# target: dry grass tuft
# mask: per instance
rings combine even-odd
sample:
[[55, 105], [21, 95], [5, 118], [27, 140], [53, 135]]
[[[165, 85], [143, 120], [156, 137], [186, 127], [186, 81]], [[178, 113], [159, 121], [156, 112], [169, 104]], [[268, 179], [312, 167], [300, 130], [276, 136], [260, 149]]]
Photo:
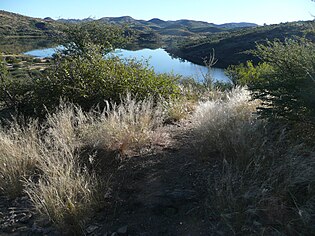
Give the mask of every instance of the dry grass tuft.
[[26, 127], [19, 126], [15, 120], [10, 129], [6, 130], [2, 129], [0, 132], [0, 191], [9, 196], [13, 198], [18, 196], [22, 194], [23, 190], [23, 180], [31, 176], [36, 172], [36, 168], [39, 160], [38, 145], [38, 131], [37, 122], [34, 121], [29, 123]]
[[180, 121], [185, 119], [190, 115], [191, 115], [195, 108], [195, 102], [184, 97], [180, 97], [182, 98], [169, 98], [168, 100], [164, 100], [163, 103], [162, 103], [166, 112], [166, 122], [175, 122]]
[[98, 114], [92, 113], [85, 114], [86, 119], [91, 121], [80, 131], [82, 139], [86, 145], [92, 146], [111, 151], [118, 151], [121, 157], [132, 155], [136, 153], [140, 153], [149, 149], [154, 144], [164, 145], [167, 141], [167, 134], [162, 131], [161, 127], [165, 118], [165, 113], [162, 106], [159, 104], [154, 104], [152, 99], [148, 99], [141, 101], [137, 101], [129, 95], [118, 105], [108, 103], [106, 109], [102, 112]]
[[41, 150], [41, 160], [38, 167], [42, 173], [37, 183], [30, 179], [25, 182], [26, 186], [25, 191], [28, 195], [36, 208], [40, 213], [49, 217], [54, 223], [54, 224], [62, 229], [71, 231], [69, 233], [80, 233], [89, 217], [99, 205], [101, 199], [100, 196], [106, 189], [101, 190], [99, 181], [94, 174], [88, 173], [86, 169], [79, 165], [78, 156], [73, 153], [73, 147], [68, 147], [65, 145], [59, 146], [55, 141], [49, 144], [49, 148], [43, 146]]
[[244, 88], [240, 88], [238, 87], [227, 93], [220, 99], [212, 100], [200, 103], [195, 112], [193, 118], [194, 124], [196, 128], [196, 132], [201, 141], [200, 148], [202, 153], [217, 151], [225, 157], [239, 158], [244, 157], [244, 153], [249, 152], [252, 148], [250, 143], [255, 141], [251, 134], [253, 134], [252, 130], [255, 130], [258, 122], [254, 114], [258, 102], [251, 101], [250, 93]]
[[314, 222], [315, 202], [315, 175], [314, 171], [315, 165], [315, 152], [309, 152], [301, 145], [290, 145], [280, 137], [278, 141], [274, 139], [270, 142], [266, 142], [257, 149], [256, 153], [241, 164], [232, 161], [224, 160], [223, 167], [221, 174], [210, 181], [214, 183], [214, 187], [210, 189], [210, 204], [215, 207], [215, 213], [221, 217], [223, 223], [228, 227], [225, 231], [226, 234], [251, 234], [258, 235], [263, 234], [272, 235], [280, 232], [284, 235], [306, 235], [310, 232], [315, 232]]

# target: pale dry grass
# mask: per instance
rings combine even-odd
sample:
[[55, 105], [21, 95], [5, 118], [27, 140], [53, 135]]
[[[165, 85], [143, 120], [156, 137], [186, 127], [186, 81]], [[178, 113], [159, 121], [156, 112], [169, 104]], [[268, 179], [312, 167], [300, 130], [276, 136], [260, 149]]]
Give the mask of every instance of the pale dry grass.
[[256, 119], [255, 110], [259, 102], [251, 100], [249, 92], [244, 88], [237, 88], [227, 94], [225, 99], [207, 101], [200, 104], [194, 115], [194, 121], [196, 136], [200, 138], [199, 143], [202, 154], [207, 157], [217, 154], [222, 158], [222, 169], [220, 173], [209, 180], [209, 203], [215, 218], [219, 216], [221, 220], [217, 228], [221, 234], [232, 235], [306, 235], [310, 232], [315, 232], [314, 222], [315, 204], [315, 157], [314, 150], [307, 148], [296, 139], [294, 143], [286, 129], [268, 125], [264, 120]]
[[166, 115], [166, 121], [169, 122], [177, 122], [186, 119], [191, 115], [194, 110], [196, 106], [196, 102], [192, 100], [190, 100], [185, 97], [182, 97], [178, 98], [170, 98], [166, 100], [162, 101], [162, 103], [164, 107]]
[[106, 150], [119, 152], [120, 157], [131, 155], [138, 153], [138, 154], [150, 149], [152, 145], [166, 145], [169, 139], [168, 134], [161, 130], [165, 117], [165, 113], [161, 104], [154, 104], [152, 99], [148, 99], [141, 101], [137, 101], [128, 95], [119, 105], [108, 103], [106, 108], [98, 114], [92, 113], [85, 114], [85, 119], [91, 121], [80, 131], [83, 142], [87, 145], [97, 147]]
[[227, 93], [219, 99], [205, 101], [200, 103], [193, 116], [193, 120], [196, 133], [200, 139], [200, 148], [202, 153], [206, 153], [207, 151], [217, 151], [225, 157], [231, 157], [233, 158], [244, 157], [244, 153], [251, 150], [251, 141], [255, 141], [252, 136], [254, 132], [250, 132], [256, 128], [258, 122], [254, 113], [258, 104], [256, 101], [251, 101], [250, 93], [244, 88], [238, 87]]
[[41, 175], [38, 181], [35, 182], [29, 179], [24, 182], [26, 186], [25, 190], [36, 209], [42, 214], [48, 217], [58, 227], [71, 233], [81, 233], [85, 224], [96, 208], [100, 206], [101, 194], [106, 192], [106, 188], [102, 189], [100, 182], [93, 173], [89, 173], [86, 169], [79, 164], [79, 157], [74, 152], [71, 146], [64, 145], [59, 146], [58, 141], [50, 140], [53, 142], [41, 147], [40, 158], [41, 158], [38, 167], [41, 171]]
[[38, 128], [36, 122], [32, 122], [27, 125], [23, 127], [19, 125], [15, 120], [12, 124], [11, 128], [6, 130], [2, 129], [0, 132], [0, 191], [9, 196], [13, 198], [18, 196], [22, 194], [23, 190], [23, 179], [31, 177], [35, 173], [37, 165], [39, 161], [38, 144]]
[[[151, 98], [141, 101], [133, 100], [129, 94], [119, 105], [108, 103], [105, 109], [101, 111], [96, 109], [89, 112], [83, 112], [81, 108], [72, 104], [62, 103], [57, 111], [48, 115], [46, 121], [39, 126], [36, 121], [31, 121], [26, 125], [20, 126], [14, 121], [9, 129], [0, 131], [0, 175], [1, 179], [0, 186], [3, 193], [14, 197], [24, 192], [28, 195], [35, 208], [42, 214], [46, 216], [59, 227], [72, 233], [81, 233], [84, 226], [96, 208], [100, 206], [102, 195], [106, 194], [108, 186], [103, 184], [105, 173], [99, 173], [104, 177], [100, 178], [95, 173], [94, 167], [90, 162], [89, 168], [85, 168], [86, 160], [90, 161], [94, 158], [103, 158], [93, 151], [102, 149], [101, 154], [115, 152], [119, 158], [135, 155], [139, 155], [153, 149], [155, 145], [167, 145], [170, 139], [163, 126], [167, 113], [162, 103], [154, 103]], [[95, 154], [92, 159], [87, 156], [90, 149]], [[84, 157], [80, 154], [84, 151]], [[180, 109], [185, 109], [183, 105]]]

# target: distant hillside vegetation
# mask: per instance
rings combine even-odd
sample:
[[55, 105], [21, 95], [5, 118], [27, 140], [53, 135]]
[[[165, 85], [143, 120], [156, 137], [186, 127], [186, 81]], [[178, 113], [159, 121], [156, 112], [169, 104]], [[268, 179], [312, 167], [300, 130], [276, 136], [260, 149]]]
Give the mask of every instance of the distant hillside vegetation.
[[257, 63], [259, 61], [246, 51], [255, 49], [257, 43], [264, 43], [267, 39], [271, 40], [276, 39], [283, 40], [286, 38], [291, 38], [295, 36], [305, 36], [311, 39], [315, 38], [312, 30], [315, 25], [313, 21], [308, 21], [306, 22], [302, 22], [280, 23], [282, 24], [236, 29], [214, 34], [210, 34], [206, 37], [201, 37], [194, 40], [185, 40], [177, 43], [177, 45], [167, 49], [170, 52], [175, 55], [201, 65], [204, 65], [204, 59], [208, 57], [211, 52], [215, 49], [215, 55], [218, 60], [215, 66], [224, 68], [232, 64], [238, 64], [246, 62], [248, 60], [252, 60]]
[[[131, 28], [139, 30], [139, 29], [151, 31], [155, 31], [160, 34], [164, 36], [197, 36], [200, 34], [205, 34], [217, 32], [221, 32], [232, 29], [239, 28], [250, 27], [254, 27], [258, 25], [251, 23], [230, 23], [219, 25], [202, 21], [189, 20], [185, 19], [173, 21], [166, 21], [156, 18], [147, 21], [143, 20], [137, 20], [129, 16], [123, 16], [121, 17], [104, 17], [97, 20], [97, 21], [105, 23], [112, 24], [126, 25]], [[88, 19], [78, 20], [71, 19], [67, 20], [63, 19], [57, 20], [64, 23], [76, 23], [89, 21], [93, 20], [90, 18], [86, 18]]]
[[50, 36], [55, 35], [59, 33], [59, 28], [62, 27], [62, 24], [53, 20], [50, 18], [41, 19], [39, 18], [34, 18], [21, 15], [4, 11], [0, 11], [0, 36], [7, 37], [7, 36], [24, 37], [39, 37]]

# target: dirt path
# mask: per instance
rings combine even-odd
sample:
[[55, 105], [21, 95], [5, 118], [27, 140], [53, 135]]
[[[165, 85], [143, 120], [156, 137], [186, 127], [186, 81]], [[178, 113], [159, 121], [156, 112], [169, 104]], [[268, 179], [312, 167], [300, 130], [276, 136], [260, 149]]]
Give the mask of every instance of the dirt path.
[[103, 221], [99, 222], [100, 228], [99, 232], [110, 234], [120, 228], [127, 227], [129, 235], [212, 235], [214, 222], [210, 219], [207, 205], [208, 183], [210, 171], [217, 164], [214, 159], [206, 161], [200, 158], [192, 142], [192, 135], [187, 127], [178, 127], [173, 130], [173, 136], [175, 143], [169, 148], [157, 154], [130, 160], [122, 166], [114, 178], [118, 180], [113, 190], [113, 194], [110, 200], [111, 204], [105, 213]]
[[[209, 177], [216, 165], [216, 159], [209, 159], [205, 160], [200, 157], [192, 142], [192, 135], [188, 124], [180, 127], [174, 126], [170, 128], [173, 135], [174, 143], [169, 147], [154, 154], [139, 157], [135, 157], [121, 163], [118, 169], [112, 176], [112, 189], [110, 194], [107, 198], [108, 203], [102, 211], [98, 212], [92, 222], [87, 228], [87, 235], [139, 235], [143, 236], [162, 235], [213, 235], [213, 228], [216, 223], [210, 216], [207, 201]], [[33, 214], [26, 224], [22, 225], [23, 233], [17, 226], [15, 232], [3, 234], [6, 235], [58, 235], [58, 231], [55, 230], [49, 225], [36, 232], [36, 213], [31, 213]], [[8, 216], [8, 212], [0, 215], [0, 220]], [[25, 203], [20, 203], [21, 207]]]

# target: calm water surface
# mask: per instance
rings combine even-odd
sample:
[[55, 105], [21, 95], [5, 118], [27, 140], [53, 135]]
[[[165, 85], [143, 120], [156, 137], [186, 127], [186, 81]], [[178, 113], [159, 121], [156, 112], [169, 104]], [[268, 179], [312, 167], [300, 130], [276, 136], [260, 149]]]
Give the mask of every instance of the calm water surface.
[[[180, 59], [171, 57], [164, 49], [158, 48], [160, 49], [144, 49], [133, 51], [122, 49], [117, 49], [113, 54], [125, 59], [131, 58], [135, 58], [139, 60], [148, 60], [150, 66], [152, 66], [156, 73], [171, 73], [180, 75], [186, 77], [192, 77], [198, 81], [202, 81], [203, 77], [202, 75], [208, 72], [208, 68]], [[51, 57], [55, 52], [56, 48], [49, 48], [47, 49], [33, 50], [25, 53], [25, 54], [37, 57]], [[210, 73], [216, 81], [228, 82], [229, 81], [228, 77], [224, 74], [224, 70], [219, 68], [212, 68]]]

